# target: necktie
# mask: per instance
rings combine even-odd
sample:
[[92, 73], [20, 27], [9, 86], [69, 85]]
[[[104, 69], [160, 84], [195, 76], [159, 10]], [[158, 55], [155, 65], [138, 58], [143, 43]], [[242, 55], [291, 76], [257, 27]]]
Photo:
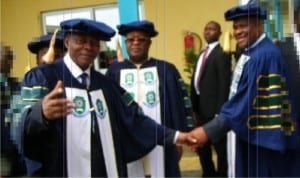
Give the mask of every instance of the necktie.
[[89, 74], [84, 73], [83, 72], [80, 76], [82, 85], [84, 85], [87, 90], [88, 87], [87, 81], [88, 75]]
[[[91, 176], [94, 177], [107, 177], [103, 153], [101, 143], [100, 137], [99, 128], [96, 115], [94, 111], [92, 111], [91, 114]], [[81, 80], [81, 84], [84, 85], [87, 90], [88, 90], [88, 74], [84, 73], [83, 72], [80, 76]], [[90, 95], [88, 95], [89, 102], [92, 107], [92, 105]]]
[[200, 77], [198, 78], [200, 78], [203, 72], [207, 57], [207, 52], [208, 54], [209, 47], [208, 46], [204, 49], [203, 53], [201, 65], [200, 70]]
[[203, 54], [202, 57], [201, 65], [200, 68], [199, 72], [198, 79], [197, 83], [199, 84], [201, 77], [203, 72], [207, 57], [207, 52], [208, 54], [209, 47], [207, 46], [204, 50], [202, 54]]

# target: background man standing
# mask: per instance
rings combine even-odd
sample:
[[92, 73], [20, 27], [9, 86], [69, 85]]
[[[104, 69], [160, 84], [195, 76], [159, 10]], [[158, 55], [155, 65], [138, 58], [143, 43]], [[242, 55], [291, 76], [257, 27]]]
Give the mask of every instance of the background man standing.
[[[231, 61], [230, 55], [225, 53], [219, 43], [219, 39], [222, 32], [219, 24], [214, 21], [210, 21], [205, 26], [203, 34], [207, 43], [207, 45], [200, 55], [194, 70], [191, 82], [191, 98], [193, 111], [197, 121], [197, 125], [200, 126], [206, 123], [215, 117], [219, 112], [222, 105], [228, 98], [230, 81], [231, 79]], [[203, 177], [227, 177], [227, 168], [226, 145], [226, 136], [225, 136], [215, 143], [207, 142], [203, 147], [199, 147], [197, 150], [203, 170]], [[216, 170], [212, 159], [212, 145], [213, 145], [217, 154], [217, 167]]]

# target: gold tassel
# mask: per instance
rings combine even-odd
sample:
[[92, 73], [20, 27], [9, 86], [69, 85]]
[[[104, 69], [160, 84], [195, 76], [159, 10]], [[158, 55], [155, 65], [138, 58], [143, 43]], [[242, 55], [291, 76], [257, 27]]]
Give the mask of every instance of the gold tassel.
[[119, 41], [118, 37], [116, 40], [116, 53], [118, 62], [122, 62], [124, 60], [121, 47]]
[[55, 48], [54, 50], [56, 35], [58, 31], [58, 30], [57, 28], [52, 36], [49, 46], [49, 48], [47, 52], [43, 57], [42, 55], [42, 59], [46, 64], [50, 64], [54, 62], [55, 58]]

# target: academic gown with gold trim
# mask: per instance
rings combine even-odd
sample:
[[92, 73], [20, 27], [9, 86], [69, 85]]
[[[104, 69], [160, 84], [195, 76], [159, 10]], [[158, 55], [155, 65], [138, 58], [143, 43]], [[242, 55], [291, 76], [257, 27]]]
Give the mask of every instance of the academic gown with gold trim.
[[244, 53], [251, 58], [245, 65], [238, 86], [236, 94], [223, 105], [219, 117], [224, 119], [226, 125], [236, 133], [237, 140], [236, 145], [237, 152], [236, 161], [236, 177], [268, 177], [273, 176], [278, 177], [282, 176], [287, 177], [295, 176], [300, 177], [300, 172], [296, 170], [300, 167], [300, 145], [299, 118], [292, 92], [289, 78], [287, 76], [287, 70], [286, 65], [279, 51], [268, 38], [264, 38], [259, 44]]

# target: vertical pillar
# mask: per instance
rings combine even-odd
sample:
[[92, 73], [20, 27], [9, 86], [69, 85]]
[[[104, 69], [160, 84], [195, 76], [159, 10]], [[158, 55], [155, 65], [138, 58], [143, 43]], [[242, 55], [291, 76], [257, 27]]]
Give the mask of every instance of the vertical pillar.
[[[118, 7], [119, 11], [120, 21], [121, 24], [126, 23], [133, 21], [139, 20], [139, 11], [138, 0], [118, 0]], [[123, 56], [124, 58], [128, 58], [128, 55], [126, 50], [124, 38], [122, 36], [121, 42], [120, 40]]]
[[277, 40], [282, 40], [283, 36], [282, 18], [281, 17], [281, 4], [279, 0], [273, 0], [274, 6], [273, 5], [274, 9], [274, 11], [275, 15], [274, 13], [275, 23], [275, 29], [277, 33]]
[[274, 19], [274, 15], [271, 13], [273, 13], [272, 8], [270, 9], [268, 9], [269, 5], [269, 2], [261, 2], [260, 6], [261, 5], [264, 9], [265, 8], [267, 14], [267, 18], [264, 20], [263, 25], [263, 29], [264, 31], [270, 39], [273, 39], [274, 35], [273, 33], [274, 29], [273, 31], [271, 25], [273, 23], [275, 23], [273, 19]]
[[289, 17], [288, 21], [290, 25], [289, 29], [289, 33], [293, 33], [295, 32], [294, 19], [294, 6], [295, 8], [294, 4], [295, 5], [293, 0], [289, 0], [288, 5], [289, 10], [288, 11], [288, 17]]

